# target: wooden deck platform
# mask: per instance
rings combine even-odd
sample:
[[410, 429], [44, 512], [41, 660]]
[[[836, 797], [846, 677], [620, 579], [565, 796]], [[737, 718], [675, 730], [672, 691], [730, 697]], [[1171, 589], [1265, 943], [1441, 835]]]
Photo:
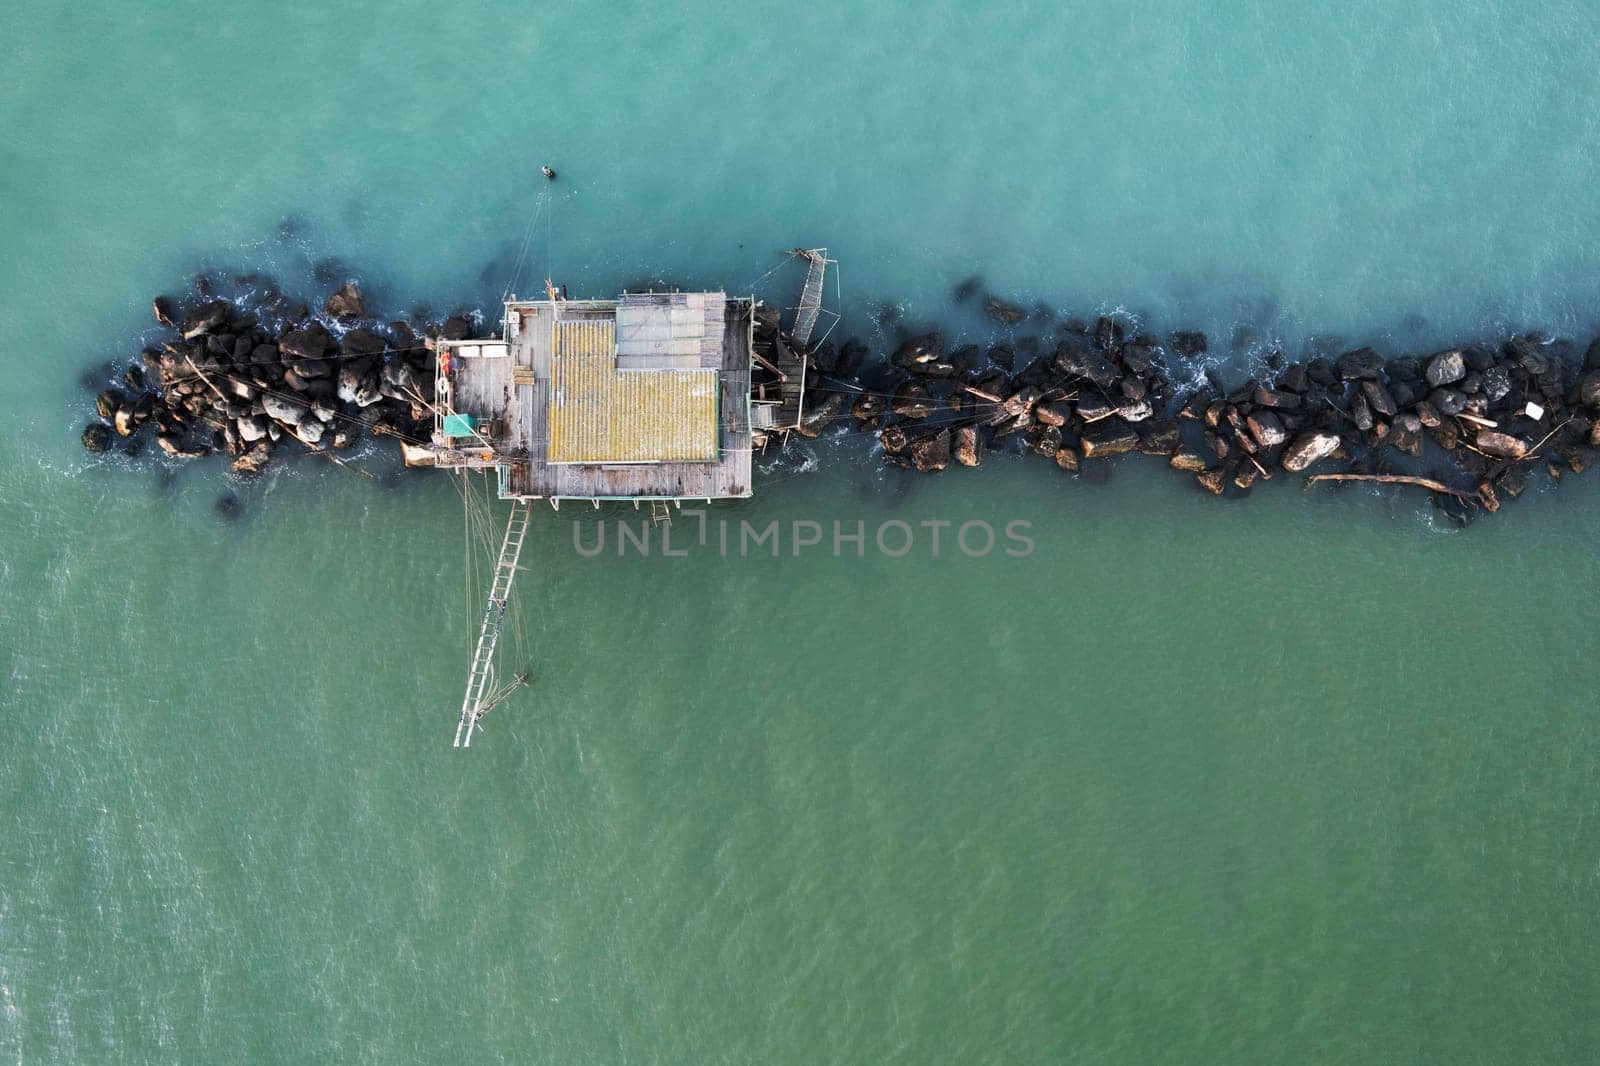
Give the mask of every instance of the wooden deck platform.
[[[616, 301], [517, 301], [506, 305], [506, 337], [511, 355], [492, 368], [488, 359], [460, 363], [464, 372], [457, 388], [458, 410], [493, 418], [496, 402], [503, 412], [496, 452], [511, 465], [502, 480], [503, 496], [557, 499], [716, 499], [751, 495], [750, 355], [753, 303], [748, 299], [729, 299], [719, 293], [669, 294], [629, 294]], [[558, 324], [580, 322], [616, 329], [619, 362], [629, 373], [671, 369], [717, 370], [717, 456], [714, 461], [595, 464], [551, 462], [551, 385]], [[469, 397], [485, 409], [468, 411], [463, 405]]]

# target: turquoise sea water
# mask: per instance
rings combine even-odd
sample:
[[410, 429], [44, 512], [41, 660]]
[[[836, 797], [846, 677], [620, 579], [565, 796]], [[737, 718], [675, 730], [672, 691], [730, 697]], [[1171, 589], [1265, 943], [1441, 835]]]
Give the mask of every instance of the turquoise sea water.
[[[196, 272], [262, 271], [314, 294], [313, 264], [336, 257], [386, 310], [493, 303], [508, 280], [546, 161], [562, 174], [523, 271], [593, 295], [649, 279], [746, 291], [791, 245], [826, 243], [840, 259], [845, 329], [876, 337], [876, 309], [987, 341], [988, 328], [949, 307], [951, 284], [976, 272], [1009, 297], [1083, 315], [1122, 308], [1153, 328], [1205, 327], [1225, 373], [1328, 336], [1396, 352], [1533, 326], [1586, 343], [1600, 322], [1600, 203], [1594, 195], [1600, 32], [1584, 3], [908, 5], [52, 5], [23, 0], [0, 10], [0, 775], [0, 1058], [11, 1062], [1592, 1062], [1597, 1053], [1600, 734], [1595, 718], [1595, 485], [1569, 479], [1462, 533], [1437, 524], [1418, 497], [1269, 487], [1222, 505], [1146, 463], [1090, 485], [1018, 458], [915, 482], [881, 473], [859, 447], [828, 440], [764, 464], [756, 498], [716, 512], [735, 521], [1030, 521], [1032, 556], [579, 558], [570, 511], [539, 514], [517, 603], [537, 675], [465, 754], [449, 748], [468, 649], [461, 504], [443, 475], [367, 481], [322, 463], [296, 463], [246, 489], [237, 522], [216, 514], [220, 469], [89, 461], [75, 440], [90, 407], [84, 372], [138, 352], [152, 296]], [[793, 273], [763, 283], [769, 301], [792, 301]]]

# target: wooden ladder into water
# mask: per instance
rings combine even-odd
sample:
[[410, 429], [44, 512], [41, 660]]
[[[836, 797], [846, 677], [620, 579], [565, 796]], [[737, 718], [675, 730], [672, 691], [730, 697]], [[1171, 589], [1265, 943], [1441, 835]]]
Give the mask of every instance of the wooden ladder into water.
[[[454, 747], [467, 747], [481, 717], [508, 694], [493, 691], [493, 654], [503, 624], [508, 601], [531, 514], [531, 501], [519, 499], [513, 502], [469, 673], [467, 685], [454, 742]], [[511, 685], [526, 683], [526, 675], [520, 675]]]
[[797, 343], [803, 346], [808, 344], [821, 311], [824, 279], [827, 265], [826, 248], [802, 250], [801, 254], [808, 260], [809, 266], [791, 336]]

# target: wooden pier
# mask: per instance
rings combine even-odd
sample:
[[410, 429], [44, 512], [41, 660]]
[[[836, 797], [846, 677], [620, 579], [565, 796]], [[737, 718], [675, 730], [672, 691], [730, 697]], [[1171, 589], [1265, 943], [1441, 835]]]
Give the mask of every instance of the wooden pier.
[[533, 501], [649, 501], [653, 524], [671, 523], [670, 504], [751, 496], [753, 443], [800, 424], [809, 365], [806, 344], [820, 315], [826, 249], [800, 250], [810, 263], [793, 341], [779, 334], [777, 311], [764, 312], [762, 343], [756, 346], [756, 300], [711, 292], [628, 293], [608, 300], [570, 300], [550, 282], [545, 300], [508, 300], [499, 338], [435, 342], [434, 432], [429, 446], [414, 448], [416, 463], [460, 471], [491, 470], [497, 474], [497, 495], [513, 502], [471, 660], [455, 741], [457, 747], [468, 747], [483, 715], [528, 680], [525, 669], [506, 685], [496, 682], [496, 653]]
[[501, 498], [612, 500], [739, 498], [751, 494], [750, 374], [754, 301], [712, 293], [641, 293], [610, 300], [511, 301], [506, 304], [503, 342], [448, 342], [440, 347], [440, 365], [453, 383], [453, 413], [465, 414], [489, 429], [482, 437], [444, 437], [442, 417], [435, 442], [436, 466], [493, 466], [501, 470]]

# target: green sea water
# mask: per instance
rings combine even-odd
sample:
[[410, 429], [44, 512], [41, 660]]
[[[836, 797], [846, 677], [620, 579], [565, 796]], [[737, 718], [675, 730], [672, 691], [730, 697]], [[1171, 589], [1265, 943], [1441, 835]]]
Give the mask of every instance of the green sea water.
[[[237, 491], [243, 515], [217, 514], [221, 467], [89, 459], [76, 442], [104, 363], [137, 354], [154, 292], [183, 290], [194, 271], [268, 273], [308, 296], [351, 273], [385, 312], [492, 305], [510, 279], [527, 219], [548, 198], [522, 273], [598, 296], [646, 279], [748, 292], [790, 246], [826, 243], [840, 260], [842, 329], [890, 344], [878, 310], [979, 341], [995, 338], [948, 294], [974, 272], [1011, 299], [1083, 315], [1121, 310], [1151, 328], [1205, 327], [1222, 373], [1239, 376], [1270, 347], [1334, 337], [1395, 353], [1535, 326], [1586, 344], [1600, 322], [1600, 200], [1594, 196], [1600, 32], [1586, 3], [1179, 3], [771, 5], [51, 4], [20, 0], [0, 10], [0, 1062], [1290, 1062], [1587, 1063], [1600, 1056], [1600, 729], [1596, 720], [1596, 484], [1568, 478], [1461, 532], [1438, 522], [1416, 495], [1304, 491], [1284, 478], [1223, 504], [1146, 460], [1089, 483], [1015, 456], [921, 480], [883, 473], [864, 446], [827, 440], [761, 462], [756, 498], [712, 511], [731, 523], [1029, 522], [1032, 554], [878, 553], [578, 555], [572, 530], [633, 512], [537, 511], [515, 606], [535, 683], [494, 713], [468, 753], [450, 748], [471, 631], [460, 498], [444, 474], [395, 476], [377, 451], [370, 480], [310, 459]], [[799, 276], [779, 272], [758, 293], [791, 303]]]

